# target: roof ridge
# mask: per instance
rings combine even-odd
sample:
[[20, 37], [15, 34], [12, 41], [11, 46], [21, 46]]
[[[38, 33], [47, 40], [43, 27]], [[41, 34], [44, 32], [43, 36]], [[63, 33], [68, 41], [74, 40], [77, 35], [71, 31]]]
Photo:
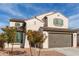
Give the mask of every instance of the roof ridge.
[[49, 12], [43, 13], [39, 15], [37, 15], [37, 17], [42, 15], [52, 13], [50, 14], [54, 13], [58, 13], [55, 11], [54, 12], [53, 11]]

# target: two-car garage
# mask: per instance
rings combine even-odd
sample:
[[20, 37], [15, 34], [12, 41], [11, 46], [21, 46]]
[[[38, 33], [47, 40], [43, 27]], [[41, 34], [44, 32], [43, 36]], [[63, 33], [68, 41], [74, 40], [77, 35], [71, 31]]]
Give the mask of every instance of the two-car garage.
[[[47, 33], [47, 38], [48, 36], [46, 43], [44, 43], [48, 45], [46, 46], [45, 44], [45, 48], [52, 48], [65, 47], [77, 47], [77, 40], [79, 36], [77, 34], [77, 30], [64, 29], [54, 28], [47, 27], [43, 27], [42, 30]], [[78, 36], [78, 37], [77, 38], [77, 36]], [[78, 42], [79, 42], [79, 41], [78, 40]]]
[[57, 32], [52, 33], [54, 32], [50, 32], [48, 35], [48, 39], [49, 37], [48, 42], [48, 46], [49, 48], [60, 47], [71, 47], [72, 45], [72, 41], [73, 43], [72, 38], [72, 34], [71, 33], [67, 33]]

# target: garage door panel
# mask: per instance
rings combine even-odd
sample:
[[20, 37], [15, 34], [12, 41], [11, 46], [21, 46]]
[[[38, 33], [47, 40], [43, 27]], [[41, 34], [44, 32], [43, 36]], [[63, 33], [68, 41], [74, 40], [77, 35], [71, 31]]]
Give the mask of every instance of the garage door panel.
[[49, 48], [56, 47], [71, 47], [72, 43], [71, 45], [72, 39], [72, 35], [68, 34], [70, 35], [66, 34], [49, 34]]

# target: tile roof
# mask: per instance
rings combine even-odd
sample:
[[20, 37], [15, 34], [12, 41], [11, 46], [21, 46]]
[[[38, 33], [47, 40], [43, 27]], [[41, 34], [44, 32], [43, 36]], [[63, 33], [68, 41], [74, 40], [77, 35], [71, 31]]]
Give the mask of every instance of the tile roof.
[[47, 31], [54, 31], [65, 32], [78, 32], [77, 28], [76, 30], [70, 29], [61, 28], [58, 28], [46, 27], [41, 27], [42, 30]]

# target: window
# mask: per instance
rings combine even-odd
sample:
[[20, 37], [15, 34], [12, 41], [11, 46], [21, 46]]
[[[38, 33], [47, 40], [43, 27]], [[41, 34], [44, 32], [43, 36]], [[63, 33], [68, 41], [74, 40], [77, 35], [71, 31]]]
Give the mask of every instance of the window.
[[23, 39], [23, 33], [21, 32], [17, 32], [16, 35], [16, 43], [21, 43], [21, 42]]
[[19, 24], [21, 23], [17, 22], [16, 21], [15, 26], [19, 27], [21, 25]]
[[56, 26], [63, 26], [63, 20], [59, 18], [55, 18], [53, 21], [53, 24]]

